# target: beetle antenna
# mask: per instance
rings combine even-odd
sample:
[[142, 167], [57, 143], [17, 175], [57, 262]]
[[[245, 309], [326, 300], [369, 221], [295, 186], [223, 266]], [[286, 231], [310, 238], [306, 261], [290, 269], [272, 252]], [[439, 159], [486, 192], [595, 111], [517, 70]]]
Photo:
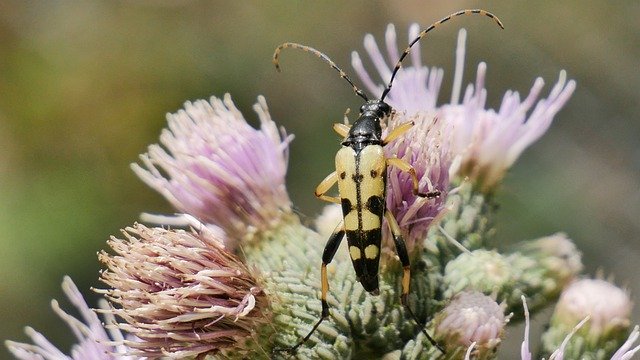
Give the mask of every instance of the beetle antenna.
[[401, 55], [394, 68], [389, 82], [386, 88], [383, 92], [380, 100], [383, 101], [391, 89], [393, 81], [398, 71], [400, 70], [402, 62], [409, 53], [413, 45], [420, 41], [426, 34], [440, 25], [455, 17], [463, 15], [480, 14], [493, 19], [500, 28], [504, 29], [502, 22], [493, 14], [481, 9], [466, 9], [451, 14], [435, 22], [425, 29], [421, 31], [417, 37], [411, 42]]
[[306, 52], [310, 52], [315, 55], [328, 64], [339, 73], [340, 77], [346, 80], [352, 87], [355, 93], [366, 101], [368, 101], [368, 99], [364, 92], [357, 87], [343, 70], [338, 67], [328, 56], [321, 52], [313, 48], [308, 46], [290, 42], [286, 42], [278, 46], [275, 50], [273, 57], [273, 62], [278, 72], [282, 71], [280, 70], [279, 60], [280, 52], [284, 49], [289, 48], [293, 48], [302, 50]]

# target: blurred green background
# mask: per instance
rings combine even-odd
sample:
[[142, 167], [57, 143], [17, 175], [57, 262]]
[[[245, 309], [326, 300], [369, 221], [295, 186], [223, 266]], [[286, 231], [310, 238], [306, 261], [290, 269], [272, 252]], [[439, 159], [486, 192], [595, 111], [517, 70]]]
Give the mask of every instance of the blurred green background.
[[[266, 95], [273, 118], [297, 136], [292, 145], [288, 183], [292, 199], [303, 214], [314, 217], [324, 205], [311, 194], [314, 187], [330, 170], [338, 142], [329, 125], [341, 119], [346, 107], [357, 109], [361, 102], [330, 68], [313, 57], [292, 51], [283, 58], [284, 73], [276, 73], [271, 63], [272, 50], [283, 41], [298, 41], [321, 49], [350, 72], [350, 50], [361, 50], [364, 33], [371, 32], [381, 40], [387, 23], [393, 22], [404, 43], [408, 24], [416, 21], [424, 25], [461, 8], [481, 7], [496, 13], [507, 26], [503, 32], [484, 19], [466, 17], [441, 27], [422, 43], [423, 60], [446, 69], [441, 101], [449, 100], [456, 33], [461, 26], [468, 29], [465, 83], [473, 79], [477, 62], [488, 61], [488, 103], [495, 108], [508, 88], [527, 93], [537, 75], [546, 79], [545, 97], [563, 67], [578, 84], [577, 91], [544, 138], [528, 150], [508, 175], [500, 193], [499, 237], [505, 244], [561, 231], [567, 232], [582, 249], [588, 274], [601, 270], [637, 295], [640, 291], [638, 268], [640, 221], [640, 2], [564, 1], [509, 2], [483, 1], [328, 1], [318, 2], [270, 1], [253, 2], [144, 0], [132, 1], [34, 1], [2, 0], [0, 4], [0, 339], [26, 340], [22, 327], [30, 324], [65, 349], [72, 342], [61, 322], [48, 307], [51, 298], [63, 299], [59, 284], [64, 274], [70, 275], [94, 306], [96, 298], [89, 289], [99, 285], [97, 254], [108, 237], [134, 222], [142, 211], [171, 213], [166, 203], [134, 176], [127, 165], [156, 140], [167, 112], [177, 111], [184, 102], [230, 92], [241, 111], [255, 124], [256, 117], [251, 108], [258, 94]], [[512, 332], [502, 358], [515, 356], [522, 331]], [[636, 309], [633, 322], [640, 322], [640, 312]], [[9, 356], [3, 347], [0, 357]]]

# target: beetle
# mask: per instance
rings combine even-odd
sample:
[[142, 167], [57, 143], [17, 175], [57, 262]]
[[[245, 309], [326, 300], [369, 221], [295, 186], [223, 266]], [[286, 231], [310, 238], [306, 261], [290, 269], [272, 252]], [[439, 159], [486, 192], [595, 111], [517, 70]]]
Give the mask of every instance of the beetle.
[[[312, 53], [331, 66], [344, 79], [350, 84], [356, 94], [366, 101], [360, 108], [358, 118], [352, 125], [338, 123], [333, 126], [334, 131], [343, 138], [342, 146], [335, 156], [335, 171], [328, 175], [315, 189], [315, 196], [324, 201], [341, 204], [343, 219], [329, 238], [323, 252], [321, 270], [321, 297], [322, 309], [321, 316], [307, 335], [287, 351], [293, 352], [308, 340], [318, 327], [329, 315], [329, 307], [326, 299], [329, 289], [327, 266], [332, 260], [341, 242], [346, 235], [350, 257], [358, 280], [366, 291], [373, 295], [379, 295], [379, 282], [378, 273], [382, 235], [383, 216], [386, 221], [393, 238], [396, 251], [403, 268], [401, 302], [415, 322], [421, 323], [410, 308], [408, 302], [410, 279], [410, 262], [406, 246], [398, 223], [394, 216], [385, 205], [387, 167], [392, 166], [408, 173], [411, 177], [414, 195], [429, 199], [437, 198], [441, 194], [438, 188], [425, 193], [419, 191], [419, 182], [414, 168], [404, 160], [394, 157], [388, 158], [384, 156], [383, 147], [401, 136], [413, 126], [413, 121], [399, 125], [383, 138], [381, 124], [391, 117], [394, 111], [384, 100], [392, 88], [392, 83], [401, 67], [402, 62], [409, 53], [413, 45], [420, 41], [427, 33], [454, 17], [472, 14], [484, 15], [492, 19], [504, 30], [501, 21], [493, 14], [481, 9], [466, 9], [451, 14], [439, 20], [420, 32], [418, 36], [410, 42], [395, 65], [390, 79], [380, 98], [370, 100], [328, 56], [312, 47], [290, 42], [283, 43], [276, 48], [273, 57], [273, 63], [280, 72], [279, 57], [282, 49], [293, 48]], [[444, 350], [422, 327], [422, 331], [429, 341], [444, 354]], [[337, 183], [339, 197], [327, 195], [328, 191]]]

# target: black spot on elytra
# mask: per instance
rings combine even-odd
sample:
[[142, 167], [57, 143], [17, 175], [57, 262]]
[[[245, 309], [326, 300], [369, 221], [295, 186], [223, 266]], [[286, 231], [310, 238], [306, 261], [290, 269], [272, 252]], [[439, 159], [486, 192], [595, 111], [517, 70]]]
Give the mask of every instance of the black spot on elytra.
[[379, 216], [383, 216], [382, 215], [384, 211], [384, 199], [380, 196], [372, 196], [368, 198], [366, 203], [366, 207], [370, 212]]
[[339, 175], [340, 179], [344, 180], [346, 176], [346, 172], [341, 172]]
[[352, 176], [352, 180], [356, 183], [358, 183], [362, 182], [364, 176], [361, 174], [353, 174]]
[[347, 198], [341, 198], [341, 204], [343, 215], [345, 216], [352, 210], [352, 206], [351, 201]]
[[370, 174], [372, 178], [376, 178], [378, 175], [378, 174], [377, 170], [373, 169], [370, 172]]

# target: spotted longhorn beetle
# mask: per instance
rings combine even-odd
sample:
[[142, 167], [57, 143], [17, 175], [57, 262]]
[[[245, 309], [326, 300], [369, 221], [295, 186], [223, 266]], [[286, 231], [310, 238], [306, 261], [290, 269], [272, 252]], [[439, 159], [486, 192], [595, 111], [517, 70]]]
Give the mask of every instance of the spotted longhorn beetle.
[[[412, 180], [414, 195], [430, 199], [438, 197], [441, 192], [436, 189], [425, 193], [419, 192], [419, 182], [414, 168], [401, 158], [385, 158], [383, 147], [399, 137], [413, 126], [414, 122], [407, 122], [395, 128], [383, 140], [381, 122], [386, 120], [392, 115], [393, 109], [384, 100], [391, 89], [394, 78], [400, 69], [402, 62], [409, 53], [413, 45], [420, 41], [427, 33], [454, 17], [472, 14], [479, 14], [491, 18], [504, 30], [501, 21], [492, 13], [479, 9], [467, 9], [450, 14], [421, 31], [417, 37], [411, 41], [396, 63], [389, 82], [378, 100], [370, 100], [327, 55], [309, 46], [289, 42], [281, 44], [274, 50], [273, 61], [276, 68], [280, 72], [279, 60], [280, 52], [286, 48], [293, 48], [312, 53], [335, 69], [352, 87], [355, 93], [366, 101], [360, 108], [359, 116], [352, 126], [340, 123], [334, 124], [333, 129], [343, 138], [342, 147], [337, 153], [335, 159], [336, 170], [330, 174], [316, 187], [315, 196], [324, 201], [340, 204], [342, 208], [343, 219], [329, 239], [323, 251], [321, 270], [321, 293], [322, 311], [321, 316], [307, 335], [294, 346], [286, 350], [292, 353], [308, 340], [325, 318], [329, 317], [329, 307], [326, 299], [329, 287], [326, 267], [332, 260], [342, 240], [346, 234], [351, 259], [358, 280], [366, 291], [374, 295], [379, 295], [379, 283], [378, 272], [382, 231], [382, 217], [386, 219], [394, 241], [397, 253], [403, 267], [401, 303], [416, 323], [421, 324], [408, 305], [408, 297], [410, 281], [410, 261], [398, 222], [385, 205], [386, 183], [386, 168], [393, 165], [402, 171], [408, 172]], [[422, 327], [422, 331], [432, 345], [444, 353], [442, 348]], [[337, 182], [339, 197], [330, 196], [326, 194]]]

